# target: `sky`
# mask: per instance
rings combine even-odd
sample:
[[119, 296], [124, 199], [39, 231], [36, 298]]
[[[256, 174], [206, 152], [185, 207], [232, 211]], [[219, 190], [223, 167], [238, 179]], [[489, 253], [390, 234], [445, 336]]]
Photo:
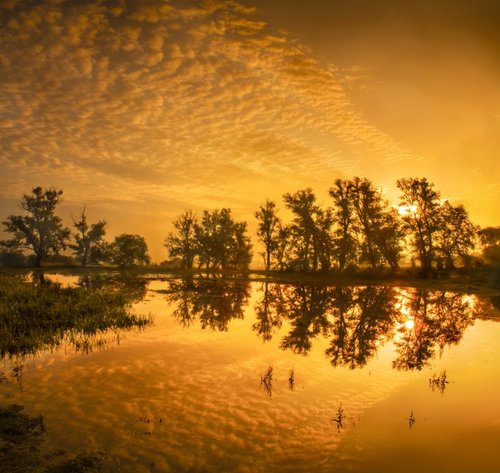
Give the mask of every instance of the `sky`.
[[436, 0], [432, 1], [358, 0], [205, 0], [132, 1], [0, 0], [0, 221], [19, 210], [20, 197], [36, 186], [62, 188], [64, 200], [58, 212], [68, 226], [85, 205], [89, 221], [107, 220], [109, 239], [123, 232], [144, 235], [156, 262], [168, 257], [162, 243], [182, 209], [192, 209], [200, 215], [204, 209], [231, 208], [236, 220], [246, 220], [256, 245], [254, 212], [267, 197], [276, 200], [283, 211], [282, 194], [312, 187], [322, 205], [330, 205], [328, 190], [336, 178], [368, 177], [394, 205], [398, 200], [397, 178], [427, 176], [444, 198], [466, 207], [474, 223], [484, 226], [500, 225], [500, 175], [498, 152], [500, 145], [500, 5], [496, 0]]

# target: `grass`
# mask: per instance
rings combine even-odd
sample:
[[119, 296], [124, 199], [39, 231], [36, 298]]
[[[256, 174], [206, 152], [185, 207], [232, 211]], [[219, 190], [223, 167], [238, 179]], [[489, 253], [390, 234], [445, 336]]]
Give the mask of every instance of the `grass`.
[[65, 287], [53, 283], [43, 284], [32, 284], [15, 277], [0, 276], [0, 358], [16, 356], [32, 355], [41, 350], [54, 348], [65, 342], [69, 342], [77, 349], [87, 351], [100, 342], [98, 335], [110, 330], [115, 331], [142, 328], [152, 323], [150, 318], [136, 315], [130, 311], [130, 303], [126, 296], [119, 291], [105, 290], [90, 291], [83, 288]]
[[273, 373], [273, 366], [269, 365], [264, 374], [265, 375], [260, 375], [261, 379], [260, 386], [264, 388], [269, 397], [272, 397], [272, 393]]
[[43, 416], [29, 417], [24, 411], [22, 406], [16, 405], [0, 406], [0, 472], [5, 473], [84, 473], [109, 472], [113, 471], [108, 460], [101, 453], [81, 453], [73, 458], [68, 458], [64, 451], [51, 452], [47, 453], [43, 451], [43, 444], [45, 431]]

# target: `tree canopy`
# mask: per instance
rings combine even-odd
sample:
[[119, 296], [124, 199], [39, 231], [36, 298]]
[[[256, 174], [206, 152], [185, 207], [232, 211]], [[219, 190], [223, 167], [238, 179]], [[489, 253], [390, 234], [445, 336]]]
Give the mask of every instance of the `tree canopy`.
[[63, 190], [47, 189], [35, 187], [30, 195], [24, 194], [21, 203], [21, 208], [25, 211], [26, 215], [10, 215], [4, 223], [5, 231], [13, 235], [11, 239], [1, 242], [2, 246], [9, 249], [27, 249], [33, 251], [35, 258], [34, 264], [37, 268], [46, 256], [59, 253], [66, 248], [68, 239], [70, 235], [70, 230], [63, 226], [61, 218], [55, 215], [55, 210], [61, 199]]
[[109, 261], [121, 268], [147, 264], [150, 262], [147, 245], [143, 237], [133, 234], [124, 234], [126, 233], [116, 236], [114, 240], [109, 246], [108, 251], [108, 257]]

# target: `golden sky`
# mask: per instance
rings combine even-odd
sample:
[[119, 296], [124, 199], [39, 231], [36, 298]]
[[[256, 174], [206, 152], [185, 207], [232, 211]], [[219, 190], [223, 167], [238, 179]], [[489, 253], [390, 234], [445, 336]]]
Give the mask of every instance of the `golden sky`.
[[64, 201], [60, 213], [68, 225], [84, 204], [91, 220], [106, 218], [110, 237], [123, 232], [145, 235], [155, 261], [167, 257], [161, 245], [176, 215], [185, 207], [197, 211], [230, 206], [237, 219], [246, 219], [254, 229], [253, 212], [266, 197], [281, 201], [281, 194], [312, 186], [322, 203], [329, 204], [328, 189], [336, 178], [358, 175], [372, 179], [392, 202], [397, 203], [396, 178], [426, 176], [448, 200], [466, 205], [475, 224], [499, 225], [500, 199], [498, 152], [500, 145], [500, 3], [495, 0], [443, 1], [345, 0], [341, 1], [249, 0], [88, 1], [56, 0], [34, 1], [0, 0], [0, 164], [3, 170], [0, 191], [0, 220], [18, 210], [19, 197], [37, 185], [64, 189]]

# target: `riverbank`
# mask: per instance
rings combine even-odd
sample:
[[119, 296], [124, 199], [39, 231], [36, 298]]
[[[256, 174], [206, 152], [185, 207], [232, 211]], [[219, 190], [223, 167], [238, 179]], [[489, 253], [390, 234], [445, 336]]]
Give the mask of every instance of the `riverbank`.
[[166, 268], [161, 266], [145, 266], [122, 269], [104, 266], [83, 268], [71, 266], [44, 266], [40, 268], [0, 268], [0, 274], [13, 275], [21, 275], [29, 273], [56, 273], [70, 276], [93, 277], [107, 277], [130, 278], [138, 277], [146, 279], [157, 278], [169, 279], [186, 278], [212, 278], [223, 279], [227, 278], [261, 282], [298, 284], [303, 283], [341, 286], [352, 285], [375, 285], [398, 286], [450, 291], [496, 297], [500, 297], [500, 268], [494, 267], [484, 267], [471, 272], [457, 270], [452, 272], [437, 274], [434, 278], [419, 278], [414, 269], [404, 268], [395, 272], [383, 271], [376, 273], [360, 270], [341, 274], [334, 272], [301, 272], [256, 270], [216, 272], [208, 272], [204, 270], [196, 269], [191, 270]]

